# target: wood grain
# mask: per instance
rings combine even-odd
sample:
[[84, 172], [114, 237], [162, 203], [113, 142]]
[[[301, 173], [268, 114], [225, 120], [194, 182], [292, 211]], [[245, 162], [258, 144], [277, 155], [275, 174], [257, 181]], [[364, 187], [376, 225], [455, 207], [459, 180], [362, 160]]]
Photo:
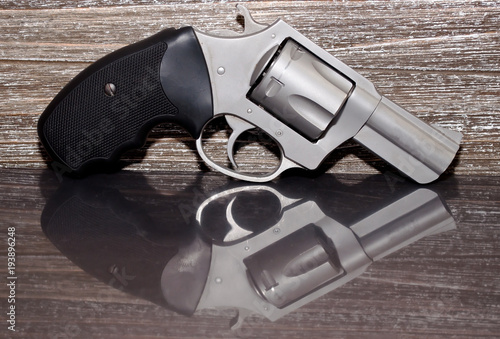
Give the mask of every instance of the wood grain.
[[[374, 82], [381, 92], [427, 122], [441, 125], [465, 133], [458, 161], [454, 165], [454, 173], [468, 175], [497, 175], [500, 169], [498, 150], [500, 144], [499, 111], [500, 103], [500, 3], [496, 1], [386, 1], [368, 2], [360, 1], [338, 2], [314, 1], [250, 1], [246, 3], [258, 21], [269, 23], [280, 17], [318, 44]], [[242, 30], [231, 2], [170, 1], [163, 3], [156, 1], [54, 1], [4, 1], [0, 7], [0, 100], [4, 103], [0, 108], [2, 122], [0, 129], [0, 168], [42, 168], [46, 166], [46, 156], [38, 142], [36, 127], [38, 117], [53, 97], [71, 78], [96, 59], [120, 47], [147, 37], [164, 28], [189, 24], [205, 31], [224, 29]], [[125, 158], [133, 162], [129, 169], [148, 170], [197, 171], [205, 169], [195, 151], [194, 143], [185, 132], [174, 126], [154, 129], [149, 139], [148, 148], [128, 153]], [[387, 169], [382, 162], [355, 144], [346, 143], [328, 159], [322, 169], [331, 172], [372, 173]], [[264, 168], [257, 145], [250, 145], [240, 150], [246, 166]]]
[[[500, 203], [499, 177], [457, 176], [428, 187], [441, 194], [457, 222], [457, 229], [425, 238], [375, 263], [360, 277], [274, 322], [270, 322], [261, 316], [253, 315], [246, 319], [241, 329], [234, 331], [229, 330], [229, 322], [236, 314], [236, 310], [198, 310], [192, 318], [180, 315], [145, 300], [129, 295], [98, 280], [85, 272], [65, 257], [44, 235], [40, 226], [40, 215], [47, 199], [53, 196], [60, 183], [51, 171], [32, 169], [2, 169], [0, 174], [0, 216], [2, 223], [1, 244], [6, 244], [6, 226], [16, 226], [16, 247], [18, 268], [17, 309], [17, 337], [70, 338], [150, 338], [156, 336], [170, 338], [381, 338], [497, 338], [500, 330], [500, 254], [498, 245], [500, 235], [498, 207]], [[154, 171], [146, 173], [145, 178], [156, 194], [171, 197], [180, 194], [198, 194], [225, 184], [228, 180], [216, 174], [206, 174], [196, 186], [199, 191], [185, 189], [201, 179], [194, 174]], [[336, 178], [346, 186], [346, 192], [365, 177], [339, 173]], [[121, 186], [131, 195], [147, 195], [136, 182], [126, 182]], [[396, 177], [381, 177], [375, 186], [387, 189], [387, 185], [400, 183]], [[2, 309], [6, 306], [7, 293], [6, 284], [1, 284], [0, 295]], [[0, 277], [6, 277], [6, 266], [0, 265]], [[1, 251], [0, 262], [6, 262], [6, 251]], [[0, 333], [3, 337], [7, 330], [1, 327]]]
[[[457, 230], [428, 237], [374, 264], [360, 277], [273, 323], [258, 315], [249, 316], [239, 330], [231, 331], [228, 322], [237, 315], [235, 310], [198, 310], [193, 317], [186, 317], [111, 287], [86, 273], [62, 254], [45, 236], [40, 226], [40, 216], [47, 200], [58, 189], [59, 181], [47, 168], [47, 157], [38, 140], [36, 126], [40, 114], [63, 86], [89, 64], [114, 50], [147, 37], [164, 28], [192, 25], [204, 31], [220, 29], [243, 30], [234, 10], [235, 1], [81, 0], [4, 0], [0, 5], [0, 218], [0, 262], [5, 263], [6, 227], [16, 227], [18, 271], [17, 308], [17, 337], [34, 338], [272, 338], [497, 338], [500, 332], [500, 223], [498, 210], [500, 178], [500, 1], [430, 0], [360, 1], [243, 1], [258, 21], [269, 23], [280, 17], [328, 51], [372, 81], [382, 93], [425, 121], [460, 131], [464, 134], [462, 148], [450, 171], [456, 174], [455, 180], [438, 181], [440, 191], [457, 223]], [[127, 153], [128, 169], [140, 171], [158, 194], [174, 197], [198, 179], [202, 188], [218, 187], [228, 183], [224, 176], [210, 172], [199, 178], [195, 174], [208, 170], [196, 153], [194, 141], [179, 127], [167, 124], [153, 129], [145, 148]], [[391, 171], [384, 163], [356, 144], [347, 141], [326, 160], [320, 171], [334, 172], [348, 186], [355, 185], [364, 174]], [[251, 168], [267, 169], [262, 161], [262, 148], [250, 143], [241, 148], [238, 159]], [[4, 315], [8, 291], [5, 284], [0, 284], [0, 309]], [[214, 144], [223, 145], [224, 131], [215, 135]], [[400, 178], [388, 174], [384, 177], [390, 185]], [[0, 277], [6, 277], [6, 265], [0, 266]], [[0, 336], [10, 335], [2, 326]]]

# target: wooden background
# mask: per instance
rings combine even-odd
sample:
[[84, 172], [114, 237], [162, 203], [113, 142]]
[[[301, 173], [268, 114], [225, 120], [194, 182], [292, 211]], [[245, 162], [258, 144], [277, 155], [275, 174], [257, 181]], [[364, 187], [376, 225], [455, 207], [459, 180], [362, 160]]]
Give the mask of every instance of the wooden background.
[[[325, 49], [374, 82], [382, 93], [425, 121], [460, 131], [465, 135], [454, 169], [458, 183], [452, 186], [442, 182], [447, 202], [458, 223], [458, 231], [426, 239], [377, 263], [358, 279], [274, 323], [257, 316], [250, 317], [240, 331], [229, 331], [228, 322], [236, 313], [231, 310], [198, 312], [194, 318], [187, 318], [140, 299], [129, 296], [98, 281], [73, 264], [53, 246], [40, 229], [40, 215], [46, 199], [58, 186], [57, 179], [46, 172], [46, 159], [36, 134], [36, 123], [41, 112], [62, 87], [91, 62], [118, 48], [149, 36], [164, 28], [191, 25], [205, 31], [225, 29], [241, 30], [232, 1], [91, 0], [77, 1], [49, 0], [3, 0], [0, 4], [0, 193], [1, 244], [0, 291], [1, 336], [8, 335], [4, 321], [8, 291], [4, 285], [6, 226], [16, 227], [19, 270], [17, 336], [31, 338], [147, 337], [190, 338], [280, 337], [295, 338], [435, 338], [452, 337], [497, 338], [500, 334], [500, 246], [499, 197], [500, 141], [500, 1], [245, 1], [257, 21], [270, 23], [280, 17]], [[127, 168], [146, 173], [150, 184], [163, 194], [173, 194], [193, 178], [189, 174], [206, 171], [195, 151], [194, 143], [185, 132], [173, 125], [155, 128], [148, 141], [148, 148], [126, 154], [133, 164]], [[357, 145], [348, 142], [330, 156], [323, 170], [328, 172], [370, 174], [387, 169], [381, 162]], [[250, 166], [261, 166], [253, 145], [241, 149]], [[226, 181], [221, 175], [209, 173], [205, 176], [212, 186]]]
[[[246, 3], [258, 21], [269, 23], [281, 18], [376, 84], [380, 92], [429, 123], [437, 123], [463, 133], [464, 139], [455, 170], [456, 174], [494, 175], [499, 173], [500, 121], [499, 111], [500, 105], [500, 1], [347, 1], [343, 2], [317, 1], [252, 1]], [[35, 127], [39, 116], [49, 102], [68, 81], [93, 61], [118, 48], [149, 36], [164, 28], [190, 24], [204, 31], [223, 29], [242, 30], [236, 19], [235, 4], [228, 1], [195, 1], [99, 0], [77, 1], [37, 0], [4, 1], [0, 5], [0, 131], [0, 168], [44, 168], [46, 159], [39, 145]], [[150, 136], [147, 149], [127, 154], [134, 163], [130, 169], [152, 170], [199, 171], [201, 161], [189, 136], [174, 126], [156, 129]], [[360, 147], [348, 142], [330, 157], [323, 169], [331, 172], [374, 173], [383, 165]], [[259, 166], [259, 158], [251, 145], [241, 150], [242, 158], [251, 165]]]

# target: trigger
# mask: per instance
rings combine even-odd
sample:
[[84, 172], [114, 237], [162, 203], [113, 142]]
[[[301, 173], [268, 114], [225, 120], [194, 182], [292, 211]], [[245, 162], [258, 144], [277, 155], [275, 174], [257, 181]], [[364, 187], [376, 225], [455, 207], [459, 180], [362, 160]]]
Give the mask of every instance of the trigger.
[[231, 201], [227, 207], [226, 212], [226, 217], [231, 227], [231, 229], [226, 235], [223, 242], [227, 242], [234, 241], [249, 235], [253, 233], [252, 232], [244, 229], [238, 225], [233, 216], [232, 211], [233, 204], [236, 198], [235, 196]]
[[233, 131], [230, 136], [228, 141], [227, 148], [227, 154], [229, 159], [234, 167], [234, 169], [238, 167], [234, 159], [234, 146], [236, 141], [240, 135], [246, 131], [251, 129], [255, 127], [255, 126], [245, 121], [234, 116], [227, 115], [225, 117], [228, 124]]

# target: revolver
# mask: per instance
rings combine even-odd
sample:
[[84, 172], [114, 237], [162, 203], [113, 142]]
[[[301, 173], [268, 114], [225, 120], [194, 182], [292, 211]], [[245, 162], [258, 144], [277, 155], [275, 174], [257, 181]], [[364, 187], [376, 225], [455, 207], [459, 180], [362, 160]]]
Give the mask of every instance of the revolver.
[[[212, 168], [237, 179], [258, 182], [270, 181], [290, 168], [316, 169], [331, 152], [345, 141], [352, 139], [364, 146], [418, 183], [427, 183], [436, 179], [448, 168], [459, 148], [461, 133], [427, 124], [378, 93], [374, 85], [364, 77], [331, 55], [280, 19], [269, 25], [256, 22], [244, 6], [236, 5], [245, 20], [243, 34], [229, 31], [206, 33], [189, 26], [177, 29], [169, 28], [141, 41], [117, 50], [92, 64], [67, 84], [48, 106], [39, 119], [38, 134], [47, 152], [62, 171], [80, 175], [93, 171], [103, 171], [116, 165], [121, 155], [128, 150], [141, 147], [145, 142], [149, 131], [158, 124], [169, 122], [181, 125], [195, 140], [199, 155]], [[278, 145], [280, 162], [271, 172], [257, 175], [239, 170], [234, 155], [236, 142], [241, 134], [256, 128], [263, 132]], [[223, 116], [232, 131], [227, 141], [227, 162], [222, 164], [206, 153], [203, 132], [211, 121]]]

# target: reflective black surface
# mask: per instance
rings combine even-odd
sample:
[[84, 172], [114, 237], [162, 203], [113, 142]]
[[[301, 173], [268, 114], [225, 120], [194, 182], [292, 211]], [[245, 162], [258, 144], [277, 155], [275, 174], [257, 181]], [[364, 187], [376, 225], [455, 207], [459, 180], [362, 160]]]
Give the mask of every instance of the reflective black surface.
[[[229, 180], [222, 184], [207, 182], [203, 176], [192, 177], [191, 183], [166, 192], [155, 190], [141, 173], [125, 172], [77, 179], [64, 178], [55, 192], [48, 193], [41, 220], [44, 233], [63, 254], [85, 271], [110, 286], [183, 314], [190, 315], [202, 309], [238, 309], [238, 315], [232, 323], [234, 329], [243, 325], [243, 318], [251, 314], [260, 314], [273, 321], [341, 286], [363, 273], [370, 264], [426, 236], [454, 229], [456, 225], [443, 199], [450, 193], [442, 190], [442, 184], [421, 186], [391, 175], [350, 178], [339, 181], [334, 175], [323, 175], [317, 178], [288, 177], [269, 184], [253, 184]], [[454, 179], [450, 177], [445, 184], [448, 192], [456, 190]]]
[[[16, 335], [22, 337], [81, 338], [165, 337], [170, 338], [272, 338], [326, 338], [390, 338], [497, 337], [500, 323], [500, 221], [498, 212], [500, 204], [500, 177], [453, 176], [425, 186], [407, 184], [398, 176], [389, 174], [373, 176], [344, 174], [328, 175], [312, 179], [300, 177], [283, 178], [269, 185], [243, 185], [213, 173], [202, 174], [149, 172], [140, 174], [124, 171], [118, 175], [89, 178], [85, 183], [60, 182], [53, 171], [2, 169], [0, 173], [0, 215], [4, 228], [15, 227], [16, 247]], [[427, 216], [447, 216], [446, 204], [456, 223], [456, 229], [426, 236], [425, 229], [434, 219], [417, 218], [419, 211], [436, 211]], [[422, 189], [428, 198], [419, 205], [402, 205]], [[0, 291], [6, 307], [9, 290], [4, 283]], [[385, 223], [396, 209], [401, 217]], [[1, 265], [0, 273], [4, 278], [8, 275], [7, 265]], [[1, 233], [2, 243], [7, 244], [7, 231]], [[407, 219], [409, 227], [398, 227]], [[0, 255], [7, 263], [7, 254]]]

